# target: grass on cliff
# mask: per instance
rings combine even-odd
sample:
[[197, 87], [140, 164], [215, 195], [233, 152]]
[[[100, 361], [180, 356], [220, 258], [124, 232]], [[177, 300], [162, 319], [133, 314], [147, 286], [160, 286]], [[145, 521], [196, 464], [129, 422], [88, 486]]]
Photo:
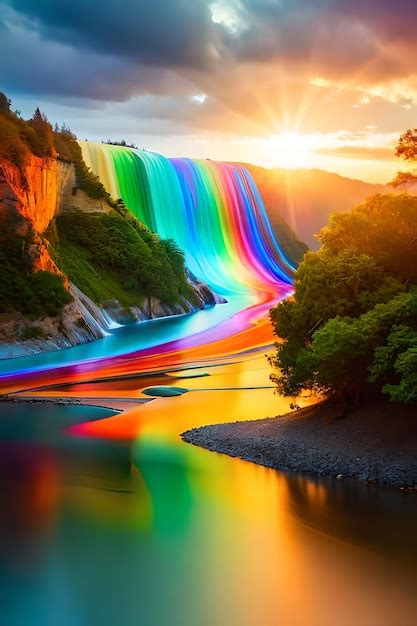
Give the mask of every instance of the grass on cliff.
[[59, 245], [59, 253], [58, 261], [61, 268], [73, 283], [91, 299], [98, 304], [102, 304], [107, 301], [114, 299], [118, 300], [122, 306], [126, 307], [140, 305], [144, 300], [147, 295], [143, 293], [138, 289], [128, 290], [124, 288], [118, 278], [104, 268], [97, 265], [91, 257], [91, 254], [82, 246], [71, 242], [62, 238]]
[[79, 210], [71, 210], [57, 216], [54, 225], [55, 233], [51, 227], [47, 235], [52, 244], [56, 261], [72, 282], [98, 304], [115, 298], [124, 306], [141, 305], [146, 297], [154, 296], [166, 304], [172, 305], [181, 301], [181, 294], [191, 301], [195, 296], [187, 280], [183, 253], [172, 240], [162, 240], [143, 226], [136, 218], [127, 214], [120, 214], [115, 210], [108, 213], [85, 213]]
[[33, 272], [31, 260], [28, 251], [32, 242], [31, 234], [25, 237], [19, 237], [15, 235], [10, 235], [7, 240], [1, 242], [0, 251], [0, 313], [18, 311], [29, 318], [34, 319], [50, 316], [55, 316], [59, 314], [64, 306], [72, 300], [71, 296], [66, 290], [61, 277], [46, 271]]

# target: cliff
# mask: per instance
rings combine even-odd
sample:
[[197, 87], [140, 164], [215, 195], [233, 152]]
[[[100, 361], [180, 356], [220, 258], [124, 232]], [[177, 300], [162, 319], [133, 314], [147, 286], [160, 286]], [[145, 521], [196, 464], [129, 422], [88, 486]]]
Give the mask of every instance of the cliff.
[[0, 194], [2, 210], [9, 209], [16, 211], [23, 218], [29, 221], [37, 234], [42, 234], [61, 207], [64, 196], [74, 184], [74, 169], [72, 164], [66, 163], [50, 158], [40, 158], [33, 155], [26, 159], [24, 166], [21, 170], [11, 162], [4, 160], [0, 160]]
[[26, 158], [24, 168], [19, 168], [11, 162], [0, 158], [0, 242], [7, 240], [10, 236], [15, 235], [22, 238], [26, 236], [32, 231], [33, 239], [28, 250], [35, 272], [40, 270], [63, 275], [52, 259], [42, 235], [62, 205], [64, 195], [68, 193], [68, 189], [73, 183], [74, 174], [73, 165], [49, 158], [40, 158], [32, 155]]
[[[131, 303], [123, 302], [122, 275], [101, 275], [101, 268], [94, 268], [94, 278], [103, 285], [109, 277], [106, 299], [88, 297], [71, 279], [59, 255], [54, 254], [54, 247], [51, 243], [51, 234], [56, 233], [57, 216], [71, 212], [87, 216], [115, 214], [106, 197], [92, 198], [78, 186], [76, 169], [72, 163], [29, 155], [21, 168], [5, 159], [0, 159], [0, 243], [3, 247], [3, 260], [8, 257], [7, 248], [12, 241], [17, 242], [13, 251], [22, 247], [14, 267], [23, 275], [17, 275], [17, 279], [23, 278], [23, 283], [15, 288], [22, 290], [26, 279], [38, 273], [48, 273], [61, 277], [64, 288], [70, 296], [57, 314], [30, 314], [23, 312], [11, 301], [0, 309], [0, 358], [9, 358], [67, 347], [104, 337], [110, 328], [151, 318], [188, 313], [220, 300], [207, 287], [190, 276], [186, 278], [186, 292], [189, 297], [181, 294], [175, 302], [168, 304], [152, 294]], [[69, 255], [70, 261], [78, 260], [78, 250], [71, 249]], [[9, 267], [2, 267], [3, 277], [9, 273]]]

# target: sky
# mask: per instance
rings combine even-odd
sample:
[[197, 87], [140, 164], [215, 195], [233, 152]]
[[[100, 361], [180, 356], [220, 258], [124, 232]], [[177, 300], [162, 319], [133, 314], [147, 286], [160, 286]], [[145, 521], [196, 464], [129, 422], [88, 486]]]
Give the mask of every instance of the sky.
[[417, 0], [154, 0], [20, 0], [0, 0], [0, 87], [13, 101], [13, 107], [28, 117], [38, 105], [51, 121], [65, 122], [80, 138], [124, 140], [169, 156], [185, 156], [256, 163], [268, 167], [319, 168], [368, 181], [388, 182], [403, 165], [393, 156], [396, 139], [404, 129], [417, 126]]

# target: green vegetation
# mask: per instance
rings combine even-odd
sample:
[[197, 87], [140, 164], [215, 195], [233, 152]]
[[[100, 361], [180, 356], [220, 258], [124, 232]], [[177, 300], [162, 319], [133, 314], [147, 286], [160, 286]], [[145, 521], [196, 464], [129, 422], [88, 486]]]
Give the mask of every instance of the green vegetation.
[[[396, 149], [396, 156], [408, 162], [414, 163], [417, 162], [417, 128], [413, 129], [409, 129], [400, 136]], [[393, 188], [406, 188], [417, 184], [417, 171], [412, 172], [408, 171], [406, 172], [398, 172], [394, 180], [390, 183]]]
[[117, 141], [119, 140], [114, 140], [108, 139], [105, 143], [109, 145], [114, 145], [123, 147], [127, 147], [135, 149], [139, 149], [137, 145], [133, 143], [129, 143], [124, 139]]
[[124, 306], [140, 305], [147, 296], [155, 296], [168, 305], [178, 303], [182, 294], [189, 299], [194, 298], [194, 292], [187, 281], [183, 253], [172, 240], [162, 240], [147, 229], [125, 209], [119, 206], [118, 211], [114, 210], [109, 213], [86, 213], [76, 210], [65, 212], [56, 218], [56, 234], [51, 231], [47, 234], [53, 247], [56, 260], [71, 280], [96, 303], [100, 304], [115, 297]]
[[285, 256], [296, 266], [299, 264], [304, 255], [308, 250], [308, 246], [298, 238], [296, 234], [286, 221], [282, 217], [272, 212], [269, 216], [270, 221], [277, 240]]
[[271, 315], [276, 334], [282, 339], [273, 362], [281, 371], [275, 379], [280, 392], [289, 395], [296, 395], [303, 389], [329, 394], [337, 394], [352, 402], [357, 402], [364, 385], [371, 385], [393, 400], [408, 403], [417, 402], [417, 198], [404, 195], [397, 196], [373, 196], [350, 212], [333, 214], [328, 225], [319, 233], [320, 251], [306, 254], [296, 274], [294, 298], [281, 303], [271, 311]]
[[20, 168], [21, 168], [27, 155], [34, 155], [40, 157], [56, 157], [56, 150], [54, 144], [53, 130], [46, 117], [37, 107], [32, 118], [27, 121], [23, 120], [18, 113], [11, 111], [11, 102], [4, 94], [0, 92], [0, 158], [8, 159]]
[[72, 298], [65, 288], [61, 277], [46, 271], [33, 272], [30, 257], [28, 250], [32, 243], [33, 236], [30, 234], [24, 238], [13, 235], [8, 236], [7, 240], [2, 242], [0, 249], [0, 313], [16, 310], [32, 319], [48, 316], [55, 316], [60, 313], [64, 305], [70, 302]]
[[32, 325], [28, 326], [26, 326], [20, 338], [23, 340], [41, 339], [45, 338], [45, 334], [42, 329], [38, 326]]
[[110, 196], [105, 190], [99, 179], [86, 165], [82, 157], [81, 148], [77, 142], [76, 137], [64, 123], [60, 128], [57, 124], [53, 130], [46, 116], [37, 108], [31, 120], [23, 120], [18, 113], [11, 111], [11, 101], [0, 91], [0, 158], [6, 159], [14, 163], [22, 172], [25, 159], [31, 155], [41, 157], [54, 158], [73, 163], [76, 170], [77, 186], [93, 198], [102, 199], [112, 204]]
[[[74, 164], [76, 176], [76, 185], [90, 197], [102, 200], [115, 209], [107, 214], [89, 214], [78, 211], [65, 212], [50, 225], [47, 235], [56, 263], [81, 290], [99, 304], [115, 298], [125, 307], [141, 305], [146, 297], [153, 296], [170, 305], [180, 302], [182, 295], [195, 304], [196, 296], [187, 279], [183, 253], [172, 240], [163, 240], [149, 231], [127, 211], [122, 202], [114, 202], [104, 188], [98, 177], [86, 166], [76, 137], [66, 125], [53, 127], [38, 108], [31, 119], [26, 121], [11, 109], [11, 101], [0, 91], [0, 159], [7, 159], [16, 165], [24, 177], [24, 160], [30, 156], [56, 158]], [[25, 238], [13, 233], [7, 233], [6, 242], [0, 252], [0, 290], [1, 298], [0, 312], [14, 309], [33, 319], [47, 315], [57, 315], [71, 298], [65, 289], [61, 277], [45, 272], [33, 272], [30, 248], [33, 241], [33, 234]], [[28, 327], [27, 333], [37, 332]]]

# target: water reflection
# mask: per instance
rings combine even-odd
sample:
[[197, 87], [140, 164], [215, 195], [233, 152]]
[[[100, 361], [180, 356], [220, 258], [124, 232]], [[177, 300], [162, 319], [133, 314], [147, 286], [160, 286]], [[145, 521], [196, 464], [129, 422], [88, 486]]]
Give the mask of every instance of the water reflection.
[[188, 417], [188, 408], [170, 415], [172, 430], [162, 428], [165, 417], [154, 425], [149, 417], [144, 434], [131, 446], [108, 441], [83, 439], [70, 434], [67, 426], [110, 414], [94, 407], [13, 406], [6, 411], [3, 404], [0, 422], [1, 457], [1, 554], [2, 622], [7, 626], [90, 625], [227, 626], [236, 623], [246, 626], [352, 626], [412, 626], [416, 608], [415, 571], [417, 503], [413, 496], [353, 483], [314, 480], [294, 475], [287, 475], [182, 444], [174, 435]]

